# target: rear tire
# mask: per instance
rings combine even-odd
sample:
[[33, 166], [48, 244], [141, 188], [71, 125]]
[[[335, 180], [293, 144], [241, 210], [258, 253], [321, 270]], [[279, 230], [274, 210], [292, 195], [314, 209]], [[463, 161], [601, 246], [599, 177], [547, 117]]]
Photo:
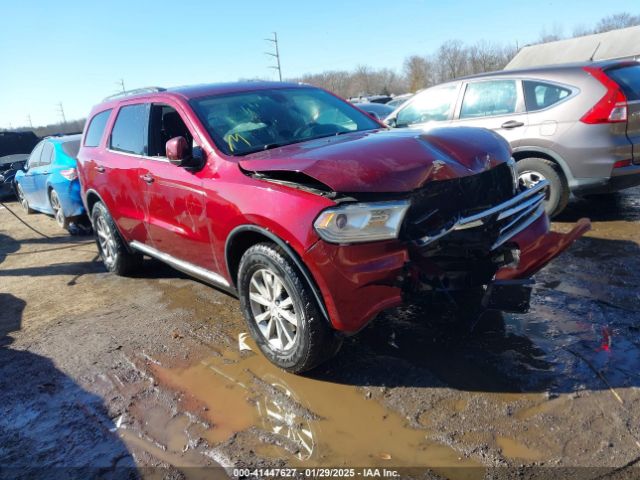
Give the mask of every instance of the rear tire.
[[273, 243], [260, 243], [249, 248], [244, 254], [240, 262], [238, 277], [238, 289], [242, 310], [250, 332], [263, 354], [275, 365], [290, 372], [298, 373], [312, 369], [336, 354], [343, 341], [330, 326], [322, 314], [308, 284], [303, 280], [296, 267], [283, 250]]
[[20, 184], [17, 183], [15, 184], [16, 188], [16, 194], [21, 205], [26, 214], [32, 214], [36, 211], [31, 208], [30, 207], [27, 199], [24, 193]]
[[97, 202], [93, 207], [91, 217], [94, 228], [95, 238], [100, 256], [107, 270], [118, 275], [124, 276], [137, 270], [141, 264], [142, 260], [142, 255], [137, 253], [131, 253], [127, 248], [117, 229], [115, 224], [105, 205], [101, 202]]
[[67, 230], [69, 226], [69, 219], [65, 215], [62, 207], [60, 201], [59, 197], [57, 193], [54, 189], [51, 189], [49, 193], [49, 199], [50, 205], [54, 213], [54, 217], [58, 225], [63, 229]]
[[516, 163], [520, 184], [529, 187], [533, 186], [541, 180], [547, 180], [550, 184], [544, 202], [544, 207], [549, 217], [554, 217], [564, 210], [568, 203], [570, 195], [570, 192], [567, 180], [556, 164], [550, 160], [532, 157], [520, 160]]

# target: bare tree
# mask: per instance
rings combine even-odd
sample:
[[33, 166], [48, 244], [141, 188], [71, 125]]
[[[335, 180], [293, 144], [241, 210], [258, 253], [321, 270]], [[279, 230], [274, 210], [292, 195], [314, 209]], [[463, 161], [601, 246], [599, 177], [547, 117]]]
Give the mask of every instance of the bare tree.
[[429, 60], [425, 57], [416, 55], [411, 56], [406, 58], [404, 62], [404, 73], [407, 85], [409, 91], [415, 92], [432, 84], [433, 70], [433, 66]]
[[468, 50], [460, 40], [452, 40], [442, 44], [438, 50], [436, 58], [438, 63], [439, 71], [438, 80], [441, 82], [449, 80], [466, 74], [468, 65]]
[[602, 18], [596, 25], [592, 33], [601, 33], [617, 29], [630, 27], [640, 25], [640, 15], [632, 15], [627, 12], [615, 14]]
[[553, 26], [548, 32], [545, 27], [541, 32], [538, 41], [535, 43], [545, 43], [564, 39], [565, 37], [563, 33], [563, 29], [561, 25], [555, 22]]

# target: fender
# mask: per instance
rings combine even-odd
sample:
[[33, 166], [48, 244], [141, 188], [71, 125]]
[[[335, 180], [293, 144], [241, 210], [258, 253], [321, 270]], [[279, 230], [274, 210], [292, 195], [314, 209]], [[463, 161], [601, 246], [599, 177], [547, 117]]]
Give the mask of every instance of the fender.
[[513, 149], [513, 153], [524, 152], [537, 152], [542, 153], [552, 158], [560, 167], [568, 182], [570, 187], [575, 183], [574, 177], [568, 165], [565, 160], [552, 150], [543, 147], [531, 146], [519, 146], [514, 148]]
[[[93, 225], [92, 212], [88, 207], [87, 198], [89, 194], [93, 194], [97, 196], [100, 202], [108, 209], [107, 205], [99, 193], [93, 189], [88, 189], [81, 197], [82, 201], [90, 221], [95, 232], [95, 228]], [[115, 221], [113, 222], [117, 229], [119, 234], [123, 241], [129, 253], [136, 253], [136, 251], [132, 249], [128, 242], [123, 240], [125, 238], [122, 234], [119, 227]]]
[[228, 236], [225, 245], [225, 260], [227, 271], [231, 272], [229, 262], [230, 252], [234, 237], [240, 233], [248, 231], [258, 233], [265, 236], [271, 240], [284, 250], [302, 274], [305, 280], [309, 286], [320, 308], [322, 314], [327, 322], [331, 323], [323, 298], [311, 274], [304, 263], [300, 259], [297, 253], [283, 240], [270, 231], [255, 225], [240, 225], [232, 230]]

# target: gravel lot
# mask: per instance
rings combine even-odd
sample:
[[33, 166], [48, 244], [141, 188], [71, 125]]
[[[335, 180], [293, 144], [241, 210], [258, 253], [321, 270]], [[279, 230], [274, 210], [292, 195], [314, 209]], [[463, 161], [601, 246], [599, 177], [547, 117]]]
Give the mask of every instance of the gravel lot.
[[[349, 338], [337, 358], [307, 376], [293, 376], [277, 370], [250, 349], [239, 350], [238, 336], [245, 331], [237, 300], [150, 259], [136, 277], [120, 278], [104, 272], [91, 237], [69, 237], [46, 215], [24, 215], [16, 201], [4, 204], [41, 233], [33, 232], [0, 205], [0, 467], [32, 470], [64, 466], [99, 468], [101, 476], [118, 475], [118, 467], [167, 467], [178, 476], [190, 466], [425, 466], [434, 478], [491, 478], [498, 471], [534, 477], [545, 469], [521, 470], [522, 466], [597, 467], [617, 470], [584, 470], [585, 478], [636, 478], [640, 473], [640, 188], [594, 200], [575, 200], [553, 227], [565, 231], [581, 216], [591, 217], [595, 228], [539, 275], [531, 312], [523, 316], [487, 313], [474, 327], [456, 322], [455, 312], [417, 309], [386, 312], [356, 337]], [[12, 470], [0, 470], [0, 476], [12, 476]]]

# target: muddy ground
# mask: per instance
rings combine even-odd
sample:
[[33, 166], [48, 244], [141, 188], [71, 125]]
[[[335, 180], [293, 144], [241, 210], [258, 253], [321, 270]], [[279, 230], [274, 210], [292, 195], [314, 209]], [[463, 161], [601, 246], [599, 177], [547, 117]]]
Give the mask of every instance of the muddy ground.
[[[640, 189], [596, 200], [574, 201], [553, 227], [562, 231], [582, 216], [592, 217], [594, 229], [538, 276], [532, 310], [526, 315], [487, 314], [472, 328], [452, 323], [453, 312], [419, 309], [386, 312], [356, 337], [348, 339], [335, 359], [308, 376], [294, 376], [279, 371], [250, 349], [239, 350], [238, 336], [246, 331], [236, 299], [149, 259], [136, 277], [120, 278], [104, 272], [91, 237], [69, 237], [44, 215], [24, 215], [15, 201], [5, 204], [39, 232], [32, 231], [0, 205], [0, 477], [14, 478], [18, 473], [58, 476], [57, 467], [92, 467], [85, 475], [121, 478], [129, 467], [166, 467], [139, 471], [158, 478], [198, 477], [194, 466], [422, 466], [424, 478], [493, 478], [498, 475], [597, 478], [636, 478], [640, 471]], [[608, 469], [528, 469], [521, 467], [579, 467]], [[220, 469], [207, 471], [207, 478], [225, 476]]]

